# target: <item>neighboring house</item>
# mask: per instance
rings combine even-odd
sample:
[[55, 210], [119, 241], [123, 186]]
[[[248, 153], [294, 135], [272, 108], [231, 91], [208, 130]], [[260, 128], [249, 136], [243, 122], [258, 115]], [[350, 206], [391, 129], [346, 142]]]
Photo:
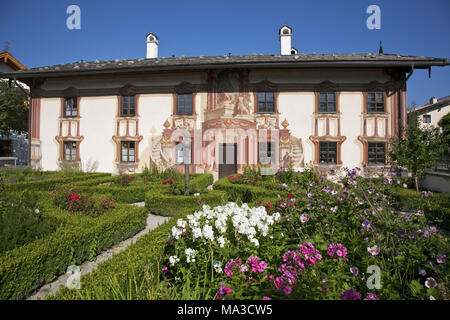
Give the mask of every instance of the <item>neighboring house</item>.
[[[10, 136], [0, 135], [0, 167], [19, 165], [28, 165], [28, 134], [19, 134], [16, 132], [12, 132]], [[8, 52], [6, 47], [6, 51], [0, 53], [0, 72], [9, 72], [26, 69], [26, 67], [17, 60]], [[2, 77], [0, 73], [0, 82]], [[23, 83], [22, 87], [26, 87]]]
[[446, 59], [384, 54], [300, 54], [291, 45], [292, 29], [285, 24], [279, 31], [281, 55], [213, 56], [158, 58], [159, 39], [153, 32], [146, 35], [147, 59], [81, 62], [37, 68], [7, 73], [2, 77], [15, 78], [31, 86], [31, 143], [32, 165], [47, 170], [55, 170], [69, 163], [83, 166], [87, 163], [95, 163], [97, 171], [112, 172], [139, 172], [145, 167], [157, 166], [161, 169], [171, 167], [182, 169], [184, 160], [188, 154], [191, 172], [209, 172], [220, 177], [242, 170], [244, 166], [272, 166], [289, 165], [300, 171], [309, 163], [320, 171], [332, 168], [363, 166], [381, 170], [388, 166], [386, 155], [390, 138], [399, 134], [399, 127], [406, 125], [406, 82], [413, 69], [450, 65]]
[[450, 95], [439, 99], [435, 98], [437, 97], [432, 97], [429, 102], [416, 107], [412, 109], [408, 110], [408, 114], [417, 113], [419, 120], [422, 125], [430, 125], [438, 127], [438, 123], [443, 116], [450, 112]]

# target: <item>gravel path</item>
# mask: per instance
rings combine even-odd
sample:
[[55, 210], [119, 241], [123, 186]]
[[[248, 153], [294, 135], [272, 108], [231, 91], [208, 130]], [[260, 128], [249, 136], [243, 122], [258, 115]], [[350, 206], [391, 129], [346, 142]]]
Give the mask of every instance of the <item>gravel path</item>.
[[[86, 261], [80, 265], [81, 275], [87, 274], [96, 269], [99, 264], [111, 258], [115, 254], [125, 249], [132, 244], [136, 242], [137, 239], [144, 235], [169, 219], [168, 217], [157, 216], [149, 214], [147, 219], [147, 223], [145, 228], [132, 237], [121, 242], [97, 256], [96, 261]], [[61, 286], [65, 286], [68, 278], [69, 274], [65, 273], [57, 278], [56, 280], [41, 287], [30, 296], [26, 300], [43, 300], [47, 294], [55, 294]], [[145, 206], [144, 202], [132, 204], [141, 207]]]

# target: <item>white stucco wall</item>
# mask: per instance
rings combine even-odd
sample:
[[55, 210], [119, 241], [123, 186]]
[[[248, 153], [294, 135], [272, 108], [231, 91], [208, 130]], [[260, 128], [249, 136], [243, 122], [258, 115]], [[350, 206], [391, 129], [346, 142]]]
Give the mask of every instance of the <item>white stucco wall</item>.
[[[448, 105], [441, 108], [425, 113], [421, 114], [419, 117], [419, 119], [422, 124], [422, 125], [431, 125], [437, 127], [440, 120], [440, 119], [448, 113], [450, 112], [450, 105]], [[429, 115], [431, 115], [431, 123], [429, 124], [428, 123], [426, 124], [423, 122], [423, 116], [424, 114]]]
[[41, 163], [44, 170], [59, 170], [58, 161], [59, 144], [55, 139], [58, 133], [59, 125], [58, 119], [60, 112], [60, 98], [41, 98], [40, 126], [41, 153], [42, 157]]
[[114, 119], [116, 114], [117, 100], [117, 96], [106, 96], [104, 97], [84, 97], [80, 99], [80, 114], [81, 118], [80, 125], [80, 134], [84, 139], [80, 145], [80, 156], [82, 164], [84, 170], [87, 170], [90, 165], [95, 165], [97, 172], [112, 172], [114, 167], [115, 151], [116, 144], [111, 140], [115, 129], [115, 123]]
[[140, 142], [139, 153], [140, 161], [139, 168], [142, 170], [145, 166], [150, 167], [150, 157], [152, 136], [155, 137], [160, 136], [164, 128], [163, 126], [164, 122], [170, 118], [172, 111], [172, 94], [142, 94], [139, 99], [139, 134], [143, 136], [143, 140]]
[[285, 119], [289, 122], [289, 126], [286, 128], [291, 131], [291, 135], [297, 138], [301, 138], [304, 155], [304, 161], [305, 165], [313, 161], [313, 145], [309, 139], [309, 136], [313, 134], [313, 129], [314, 97], [314, 93], [310, 92], [310, 93], [304, 92], [306, 93], [280, 93], [279, 95], [278, 106], [280, 114], [280, 124]]
[[363, 96], [361, 92], [341, 92], [339, 99], [340, 99], [341, 123], [341, 135], [346, 136], [346, 139], [341, 146], [341, 158], [344, 167], [352, 168], [357, 166], [360, 167], [363, 156], [363, 148], [361, 143], [356, 139], [360, 134], [360, 129], [362, 126], [362, 119], [361, 114], [363, 110]]

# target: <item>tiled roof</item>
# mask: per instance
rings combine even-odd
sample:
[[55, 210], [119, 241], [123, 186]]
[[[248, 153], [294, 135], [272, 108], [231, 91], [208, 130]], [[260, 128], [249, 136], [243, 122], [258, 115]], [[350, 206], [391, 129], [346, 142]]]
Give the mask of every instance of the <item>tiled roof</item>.
[[419, 112], [419, 113], [423, 112], [427, 112], [427, 110], [441, 107], [446, 105], [450, 105], [450, 96], [446, 96], [446, 97], [439, 98], [435, 103], [428, 102], [426, 103], [409, 110], [407, 111], [410, 112]]
[[328, 67], [354, 67], [358, 66], [381, 67], [397, 67], [401, 66], [419, 68], [427, 68], [433, 66], [444, 66], [449, 64], [448, 59], [404, 55], [367, 53], [363, 54], [314, 54], [280, 55], [252, 55], [234, 56], [230, 55], [220, 56], [179, 57], [174, 58], [136, 59], [129, 60], [83, 61], [65, 64], [33, 68], [12, 73], [10, 75], [21, 77], [48, 76], [56, 76], [62, 74], [99, 73], [162, 70], [203, 69], [222, 67]]

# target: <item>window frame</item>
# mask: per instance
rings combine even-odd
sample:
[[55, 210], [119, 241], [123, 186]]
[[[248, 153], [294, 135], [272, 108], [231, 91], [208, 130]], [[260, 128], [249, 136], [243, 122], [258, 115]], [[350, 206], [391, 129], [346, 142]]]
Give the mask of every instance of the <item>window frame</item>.
[[[136, 142], [134, 141], [121, 141], [120, 144], [120, 162], [123, 163], [136, 163]], [[127, 150], [126, 155], [126, 160], [124, 160], [124, 145], [127, 145], [126, 150]], [[130, 161], [130, 156], [131, 158], [130, 152], [131, 148], [134, 152], [132, 156], [133, 157], [133, 161]], [[130, 144], [133, 144], [133, 148], [129, 147], [132, 145]]]
[[[367, 143], [367, 164], [370, 165], [385, 165], [387, 157], [386, 156], [386, 142], [379, 142], [373, 141]], [[381, 153], [378, 149], [381, 145], [382, 147], [382, 151]], [[371, 152], [371, 148], [376, 148], [374, 149], [376, 150]], [[371, 161], [371, 159], [373, 159], [376, 161]], [[378, 161], [379, 159], [383, 161]], [[372, 157], [370, 156], [373, 155]]]
[[[320, 91], [322, 92], [318, 92], [318, 107], [317, 112], [320, 113], [337, 113], [337, 101], [338, 95], [333, 91]], [[323, 103], [327, 104], [326, 105], [326, 109], [325, 111], [321, 110], [321, 104]], [[333, 103], [334, 105], [334, 110], [329, 110], [329, 103]], [[332, 94], [334, 95], [334, 99], [335, 100], [331, 101], [328, 99], [330, 94]], [[326, 99], [324, 103], [322, 100], [321, 99], [321, 95], [322, 95], [324, 94], [326, 95]]]
[[2, 148], [6, 149], [4, 150], [8, 149], [8, 154], [10, 155], [1, 155], [0, 153], [0, 157], [12, 157], [13, 155], [13, 140], [9, 139], [0, 139], [0, 143], [7, 142], [7, 146], [5, 143], [4, 146], [1, 148], [0, 149], [1, 152]]
[[[177, 99], [176, 103], [175, 110], [174, 109], [176, 115], [189, 116], [195, 115], [194, 114], [194, 94], [192, 93], [177, 93]], [[186, 96], [190, 96], [190, 112], [186, 112], [187, 107], [186, 100], [187, 102]], [[183, 100], [183, 112], [180, 112], [180, 100]], [[182, 99], [179, 98], [182, 97]]]
[[[69, 141], [63, 141], [63, 153], [62, 157], [63, 161], [68, 162], [74, 162], [78, 161], [78, 145], [77, 141], [67, 140]], [[67, 155], [68, 155], [66, 151], [67, 151], [66, 146], [68, 144], [72, 144], [70, 148], [69, 147], [70, 150], [69, 155], [70, 159], [67, 159]], [[75, 147], [75, 148], [72, 147], [76, 146]]]
[[431, 115], [429, 114], [423, 114], [422, 121], [425, 124], [431, 124]]
[[[268, 113], [272, 114], [277, 112], [276, 103], [276, 92], [268, 90], [264, 91], [258, 91], [256, 94], [257, 101], [256, 102], [256, 107], [257, 113]], [[268, 104], [272, 102], [273, 107], [273, 111], [269, 111]], [[264, 105], [264, 110], [260, 110], [260, 104], [263, 103]], [[262, 101], [261, 102], [260, 95], [264, 93], [264, 100]], [[272, 100], [268, 100], [268, 94], [272, 94]]]
[[[318, 146], [319, 150], [318, 159], [318, 164], [321, 165], [337, 165], [338, 163], [338, 142], [334, 141], [319, 141]], [[330, 147], [328, 147], [332, 144], [334, 144], [334, 163], [333, 161], [329, 161], [330, 157]], [[325, 152], [326, 156], [326, 162], [322, 162], [322, 155], [324, 151], [322, 151], [322, 146], [326, 145], [327, 147]]]
[[[69, 98], [64, 98], [63, 103], [62, 117], [65, 118], [74, 118], [78, 117], [79, 113], [78, 102], [78, 97], [67, 97]], [[72, 101], [72, 105], [69, 109], [68, 106], [68, 102], [71, 101]], [[67, 115], [67, 111], [70, 110], [70, 115]], [[74, 114], [73, 116], [74, 108], [76, 113], [75, 116]]]
[[[384, 91], [370, 91], [366, 92], [366, 112], [371, 114], [384, 113], [386, 112], [386, 96]], [[377, 95], [380, 95], [380, 93], [382, 98], [382, 102], [379, 102]], [[374, 100], [369, 100], [371, 94], [374, 94]], [[374, 108], [372, 111], [369, 106], [373, 103], [374, 104]], [[383, 105], [382, 110], [379, 110], [379, 105]]]
[[[120, 111], [119, 113], [120, 117], [135, 117], [137, 114], [137, 99], [136, 95], [123, 95], [121, 96], [120, 107]], [[133, 114], [131, 114], [130, 110], [134, 110]], [[124, 108], [125, 104], [127, 106]], [[130, 107], [133, 105], [133, 108]], [[133, 102], [131, 100], [132, 98]]]

